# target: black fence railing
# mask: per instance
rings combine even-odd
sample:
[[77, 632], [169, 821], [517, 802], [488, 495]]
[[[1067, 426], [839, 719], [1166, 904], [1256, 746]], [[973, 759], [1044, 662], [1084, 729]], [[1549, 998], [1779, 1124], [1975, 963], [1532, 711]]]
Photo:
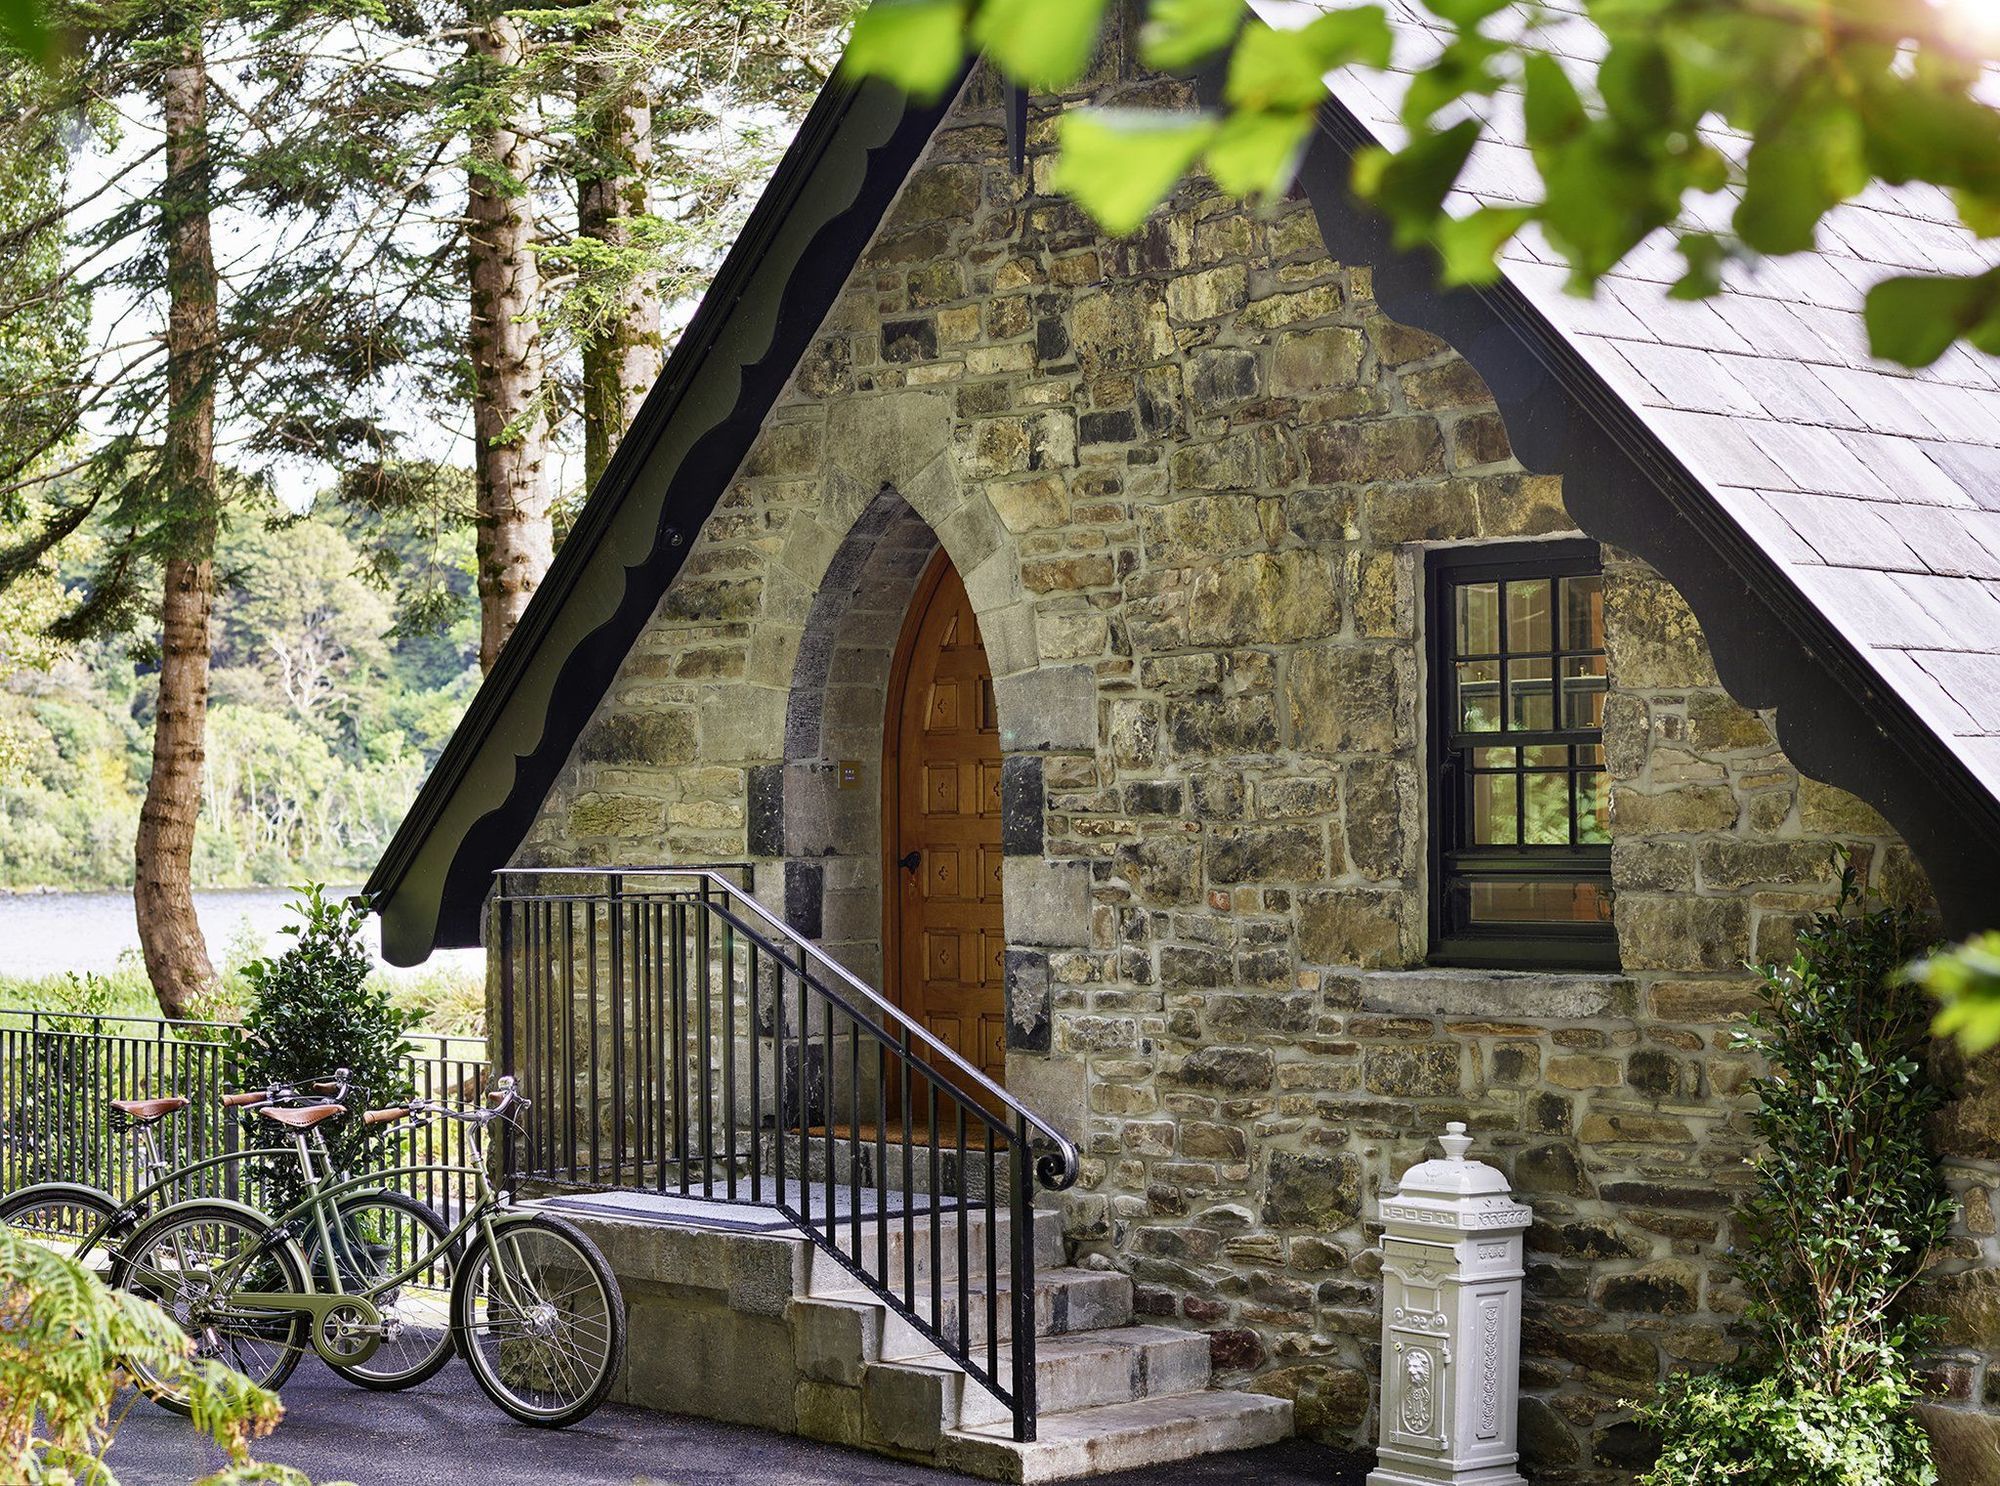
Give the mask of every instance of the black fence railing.
[[[0, 1010], [0, 1194], [41, 1181], [79, 1181], [125, 1200], [145, 1184], [140, 1143], [112, 1120], [111, 1100], [184, 1095], [191, 1105], [151, 1127], [162, 1158], [173, 1167], [189, 1165], [275, 1142], [218, 1099], [241, 1086], [233, 1042], [226, 1029], [204, 1022]], [[393, 1183], [441, 1212], [457, 1209], [471, 1199], [472, 1175], [443, 1168], [473, 1165], [475, 1156], [462, 1123], [441, 1120], [369, 1145], [368, 1166], [415, 1166]], [[488, 1075], [485, 1038], [410, 1033], [406, 1068], [420, 1098], [480, 1097]], [[211, 1194], [255, 1197], [256, 1172], [251, 1162], [223, 1161], [196, 1170], [164, 1195], [174, 1198]]]
[[1038, 1186], [1059, 1191], [1076, 1180], [1077, 1151], [1065, 1137], [771, 913], [718, 868], [503, 870], [488, 941], [502, 959], [497, 1049], [532, 1101], [526, 1138], [516, 1144], [517, 1176], [549, 1188], [641, 1188], [686, 1199], [772, 1207], [1011, 1410], [1016, 1439], [1033, 1439], [1036, 1421], [1034, 1196]]

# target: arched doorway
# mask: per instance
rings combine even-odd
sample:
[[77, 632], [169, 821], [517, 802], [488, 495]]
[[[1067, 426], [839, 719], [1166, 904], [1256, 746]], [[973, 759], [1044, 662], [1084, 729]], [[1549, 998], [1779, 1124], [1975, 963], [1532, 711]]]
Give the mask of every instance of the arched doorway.
[[1005, 1077], [1005, 939], [1002, 902], [1001, 749], [991, 670], [962, 578], [941, 549], [931, 558], [908, 608], [891, 672], [884, 732], [883, 789], [885, 920], [883, 956], [890, 992], [912, 1017], [999, 1084]]

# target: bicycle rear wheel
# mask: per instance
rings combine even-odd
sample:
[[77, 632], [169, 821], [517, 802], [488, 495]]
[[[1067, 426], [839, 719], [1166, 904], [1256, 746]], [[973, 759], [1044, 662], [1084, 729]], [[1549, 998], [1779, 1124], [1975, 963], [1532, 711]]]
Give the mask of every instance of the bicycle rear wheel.
[[624, 1307], [616, 1278], [598, 1249], [572, 1225], [545, 1215], [505, 1222], [479, 1239], [465, 1258], [454, 1295], [453, 1319], [460, 1346], [480, 1387], [507, 1413], [524, 1424], [561, 1428], [587, 1417], [600, 1404], [621, 1370], [625, 1346]]
[[[412, 1387], [432, 1377], [451, 1358], [454, 1341], [449, 1315], [454, 1262], [445, 1245], [451, 1234], [445, 1221], [430, 1208], [401, 1192], [365, 1191], [337, 1199], [331, 1255], [315, 1239], [307, 1253], [315, 1289], [332, 1290], [332, 1273], [337, 1270], [340, 1290], [366, 1296], [381, 1312], [385, 1335], [369, 1359], [358, 1364], [328, 1363], [335, 1373], [361, 1386], [384, 1391]], [[422, 1267], [400, 1285], [387, 1286], [386, 1281], [421, 1263]]]
[[117, 1238], [103, 1227], [117, 1213], [119, 1204], [108, 1194], [98, 1189], [75, 1183], [44, 1183], [21, 1189], [0, 1200], [0, 1225], [12, 1229], [19, 1235], [52, 1248], [79, 1261], [101, 1279], [108, 1280], [112, 1265], [110, 1246]]
[[[274, 1237], [266, 1218], [229, 1204], [197, 1201], [169, 1208], [139, 1228], [115, 1255], [113, 1284], [162, 1306], [194, 1341], [197, 1359], [218, 1359], [262, 1387], [275, 1390], [292, 1374], [309, 1340], [309, 1321], [303, 1312], [255, 1313], [231, 1307], [231, 1294], [238, 1291], [304, 1293], [308, 1288], [305, 1266], [294, 1244]], [[163, 1407], [187, 1415], [192, 1402], [182, 1379], [133, 1360], [131, 1370], [139, 1387]]]

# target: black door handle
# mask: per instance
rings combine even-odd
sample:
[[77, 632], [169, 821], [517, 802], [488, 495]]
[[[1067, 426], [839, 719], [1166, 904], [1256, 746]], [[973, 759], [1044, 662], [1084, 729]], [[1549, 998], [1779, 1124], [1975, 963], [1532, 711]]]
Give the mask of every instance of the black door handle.
[[913, 872], [917, 870], [921, 862], [921, 856], [918, 850], [914, 849], [898, 860], [898, 864], [903, 870]]

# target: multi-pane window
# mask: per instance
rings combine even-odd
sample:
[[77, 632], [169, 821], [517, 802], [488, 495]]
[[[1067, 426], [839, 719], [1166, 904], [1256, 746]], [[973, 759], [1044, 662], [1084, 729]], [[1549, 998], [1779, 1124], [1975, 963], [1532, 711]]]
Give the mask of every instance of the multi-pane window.
[[1432, 837], [1434, 958], [1450, 964], [1606, 966], [1617, 962], [1611, 923], [1608, 799], [1602, 736], [1606, 683], [1602, 580], [1594, 543], [1564, 542], [1444, 549], [1430, 554], [1429, 623], [1432, 636], [1431, 729], [1435, 816]]

